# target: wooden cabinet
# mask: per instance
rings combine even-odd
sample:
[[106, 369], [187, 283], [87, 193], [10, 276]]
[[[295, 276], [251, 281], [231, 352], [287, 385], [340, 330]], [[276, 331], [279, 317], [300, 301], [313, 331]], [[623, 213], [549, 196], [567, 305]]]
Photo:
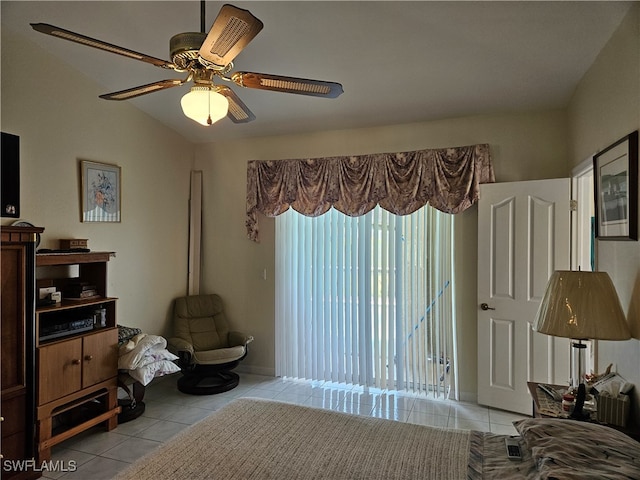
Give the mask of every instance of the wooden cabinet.
[[114, 364], [117, 365], [117, 329], [108, 329], [101, 332], [87, 334], [82, 337], [38, 347], [38, 358], [39, 374], [38, 397], [40, 403], [47, 403], [104, 381], [108, 380], [114, 376]]
[[[41, 233], [43, 228], [19, 227], [3, 227], [1, 229], [2, 248], [0, 253], [1, 307], [1, 365], [0, 379], [1, 387], [0, 413], [2, 467], [0, 470], [2, 479], [23, 479], [40, 477], [40, 473], [25, 468], [25, 464], [19, 461], [33, 460], [35, 455], [34, 436], [34, 398], [35, 394], [34, 367], [34, 270], [36, 234]], [[5, 461], [16, 468], [7, 467]]]
[[[89, 428], [103, 422], [108, 431], [117, 426], [117, 416], [120, 411], [117, 400], [117, 383], [118, 337], [116, 321], [116, 299], [106, 296], [107, 276], [107, 263], [114, 254], [110, 252], [91, 252], [63, 254], [36, 254], [37, 284], [51, 286], [64, 293], [62, 303], [37, 308], [35, 325], [36, 335], [37, 378], [36, 419], [37, 457], [39, 461], [50, 460], [51, 447]], [[76, 301], [65, 297], [69, 284], [88, 284], [96, 293], [89, 298]], [[97, 312], [103, 312], [104, 324], [100, 323]]]

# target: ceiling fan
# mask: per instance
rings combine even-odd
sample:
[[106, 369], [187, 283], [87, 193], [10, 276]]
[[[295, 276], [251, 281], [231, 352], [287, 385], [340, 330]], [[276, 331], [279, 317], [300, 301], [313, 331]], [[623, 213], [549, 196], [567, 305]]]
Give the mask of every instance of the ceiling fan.
[[331, 82], [251, 72], [232, 72], [234, 59], [263, 28], [263, 23], [248, 11], [228, 4], [223, 5], [209, 32], [205, 34], [205, 1], [201, 0], [201, 32], [179, 33], [170, 39], [170, 61], [160, 59], [44, 23], [31, 23], [36, 31], [151, 64], [158, 67], [188, 74], [185, 79], [167, 79], [99, 96], [107, 100], [124, 100], [193, 82], [191, 89], [182, 99], [181, 104], [186, 116], [204, 125], [209, 125], [226, 116], [235, 123], [246, 123], [254, 120], [255, 116], [230, 87], [215, 83], [218, 78], [242, 87], [330, 98], [338, 97], [343, 91], [341, 84]]

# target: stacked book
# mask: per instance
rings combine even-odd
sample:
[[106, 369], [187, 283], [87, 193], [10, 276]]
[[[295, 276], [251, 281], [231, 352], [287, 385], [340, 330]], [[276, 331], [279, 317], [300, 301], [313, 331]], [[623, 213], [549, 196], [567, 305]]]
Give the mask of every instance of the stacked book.
[[88, 282], [77, 281], [73, 281], [68, 284], [65, 289], [65, 298], [71, 300], [82, 300], [94, 298], [99, 296], [96, 286], [88, 283]]

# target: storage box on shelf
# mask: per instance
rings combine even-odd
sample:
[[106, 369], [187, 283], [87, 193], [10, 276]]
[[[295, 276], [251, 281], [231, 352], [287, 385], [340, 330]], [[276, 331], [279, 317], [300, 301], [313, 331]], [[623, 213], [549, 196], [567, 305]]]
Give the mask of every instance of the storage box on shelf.
[[[117, 363], [118, 357], [116, 315], [116, 298], [107, 296], [107, 263], [115, 254], [111, 252], [90, 252], [86, 253], [53, 253], [36, 255], [36, 284], [52, 286], [63, 293], [61, 303], [37, 307], [35, 327], [37, 378], [36, 439], [39, 461], [50, 460], [51, 447], [89, 428], [104, 422], [108, 431], [117, 426], [117, 416], [120, 410], [117, 400]], [[64, 297], [70, 286], [80, 283], [90, 285], [95, 289], [95, 295], [77, 300]]]

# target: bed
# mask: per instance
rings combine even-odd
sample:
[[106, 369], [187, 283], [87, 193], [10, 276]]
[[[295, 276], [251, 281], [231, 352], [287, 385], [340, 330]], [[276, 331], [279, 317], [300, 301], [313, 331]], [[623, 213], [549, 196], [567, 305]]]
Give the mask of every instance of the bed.
[[504, 435], [422, 426], [255, 398], [239, 398], [182, 432], [118, 474], [117, 480], [210, 479], [349, 479], [383, 480], [390, 479], [465, 479], [498, 478], [502, 480], [543, 478], [616, 479], [640, 479], [640, 444], [617, 431], [600, 425], [557, 419], [526, 419], [515, 422], [522, 453], [522, 461], [507, 460]]

